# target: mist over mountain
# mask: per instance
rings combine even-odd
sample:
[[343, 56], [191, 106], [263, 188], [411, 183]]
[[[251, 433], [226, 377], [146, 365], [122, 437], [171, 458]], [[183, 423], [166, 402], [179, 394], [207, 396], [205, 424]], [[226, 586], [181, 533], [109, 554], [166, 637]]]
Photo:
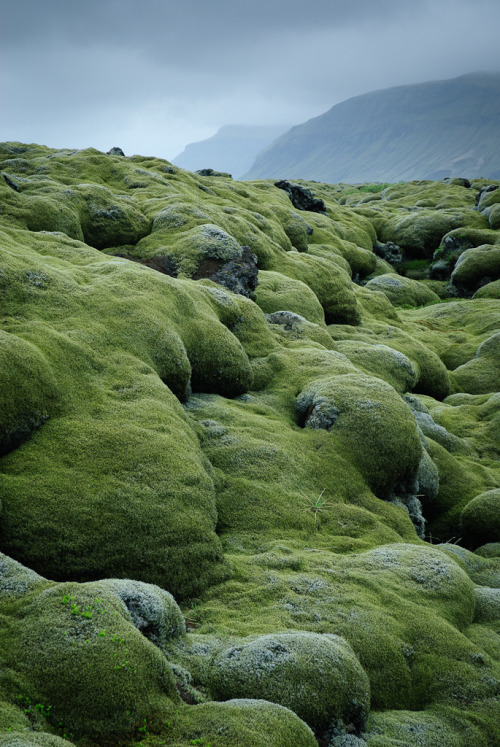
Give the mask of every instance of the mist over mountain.
[[188, 144], [182, 153], [173, 159], [173, 163], [183, 168], [194, 171], [204, 168], [210, 168], [231, 173], [235, 178], [239, 178], [251, 167], [261, 150], [267, 147], [288, 128], [284, 126], [261, 126], [227, 125], [220, 128], [214, 136], [204, 140]]
[[289, 130], [257, 156], [254, 166], [242, 177], [246, 179], [287, 177], [319, 180], [332, 183], [339, 182], [397, 181], [419, 179], [440, 179], [451, 176], [498, 178], [500, 171], [500, 73], [475, 73], [448, 80], [401, 86], [376, 91], [349, 99], [332, 107], [329, 111]]

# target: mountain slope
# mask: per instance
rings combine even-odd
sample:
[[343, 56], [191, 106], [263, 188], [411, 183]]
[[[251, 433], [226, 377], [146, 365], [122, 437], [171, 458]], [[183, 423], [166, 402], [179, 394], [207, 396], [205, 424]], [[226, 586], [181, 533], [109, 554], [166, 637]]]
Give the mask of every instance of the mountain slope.
[[193, 171], [204, 168], [210, 168], [231, 173], [235, 178], [239, 178], [244, 172], [248, 170], [261, 150], [269, 146], [285, 130], [285, 126], [256, 126], [228, 125], [220, 128], [215, 135], [207, 139], [187, 145], [184, 151], [173, 159], [173, 163], [183, 168]]
[[331, 108], [328, 112], [290, 130], [257, 157], [255, 164], [245, 175], [245, 179], [276, 177], [314, 179], [330, 182], [394, 181], [433, 178], [437, 179], [464, 174], [470, 177], [495, 178], [500, 175], [500, 73], [475, 73], [448, 80], [391, 88], [354, 97]]

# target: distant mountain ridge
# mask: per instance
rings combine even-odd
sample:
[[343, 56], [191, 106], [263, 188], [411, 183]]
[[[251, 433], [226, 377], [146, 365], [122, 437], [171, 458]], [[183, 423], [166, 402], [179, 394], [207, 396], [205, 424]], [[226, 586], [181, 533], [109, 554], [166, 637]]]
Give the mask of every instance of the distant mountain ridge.
[[208, 168], [231, 173], [234, 178], [239, 178], [251, 167], [260, 151], [267, 147], [288, 128], [284, 126], [261, 126], [227, 125], [220, 128], [215, 135], [207, 139], [189, 144], [179, 155], [172, 159], [173, 163], [188, 170], [194, 171], [204, 168]]
[[472, 73], [454, 79], [402, 86], [367, 93], [337, 104], [324, 114], [292, 128], [259, 154], [252, 168], [244, 174], [243, 179], [274, 178], [300, 178], [334, 183], [339, 182], [357, 183], [371, 181], [406, 181], [416, 179], [440, 179], [450, 176], [500, 178], [500, 73]]

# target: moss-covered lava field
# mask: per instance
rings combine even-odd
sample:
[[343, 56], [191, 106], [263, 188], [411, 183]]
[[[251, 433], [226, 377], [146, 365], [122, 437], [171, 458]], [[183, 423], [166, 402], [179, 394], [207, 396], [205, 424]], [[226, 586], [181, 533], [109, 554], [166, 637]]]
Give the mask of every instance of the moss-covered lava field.
[[361, 185], [263, 181], [238, 182], [219, 172], [189, 173], [157, 158], [8, 143], [0, 144], [0, 747], [132, 747], [239, 747], [496, 747], [500, 734], [500, 183], [480, 179]]

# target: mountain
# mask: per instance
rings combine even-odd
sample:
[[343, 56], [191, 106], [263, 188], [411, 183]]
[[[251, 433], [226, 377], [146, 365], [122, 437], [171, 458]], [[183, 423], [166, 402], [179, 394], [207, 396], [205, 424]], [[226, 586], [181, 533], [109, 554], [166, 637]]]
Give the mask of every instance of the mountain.
[[340, 182], [397, 181], [419, 179], [440, 179], [451, 176], [498, 178], [500, 174], [500, 73], [473, 73], [449, 80], [402, 86], [377, 91], [355, 97], [336, 105], [324, 114], [292, 128], [258, 156], [253, 166], [242, 178], [248, 179], [277, 177], [312, 179], [333, 183]]
[[250, 168], [259, 152], [270, 145], [273, 141], [285, 131], [286, 126], [258, 126], [228, 125], [220, 128], [215, 135], [207, 139], [187, 145], [184, 151], [173, 159], [173, 163], [187, 170], [195, 171], [204, 168], [210, 168], [230, 173], [237, 179]]

